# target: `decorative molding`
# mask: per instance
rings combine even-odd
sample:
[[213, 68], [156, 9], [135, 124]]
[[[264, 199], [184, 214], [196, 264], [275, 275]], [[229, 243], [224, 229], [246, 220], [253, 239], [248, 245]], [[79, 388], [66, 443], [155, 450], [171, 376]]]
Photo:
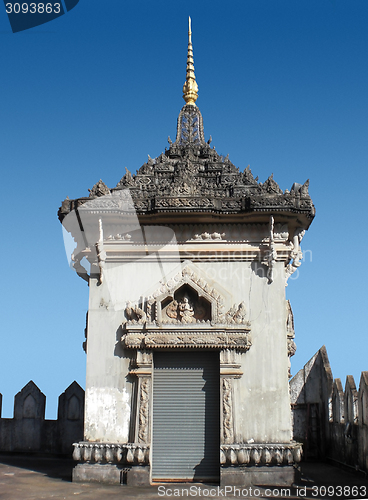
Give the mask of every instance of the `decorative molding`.
[[220, 446], [220, 459], [221, 465], [261, 466], [282, 465], [291, 465], [299, 463], [302, 458], [302, 443], [293, 443], [277, 444], [270, 443], [260, 444], [256, 443], [252, 444], [225, 444]]
[[287, 242], [289, 235], [288, 224], [284, 224], [278, 223], [274, 225], [274, 232], [273, 234], [275, 243], [276, 242]]
[[194, 234], [194, 236], [188, 241], [206, 241], [210, 242], [217, 241], [221, 241], [226, 239], [226, 235], [225, 233], [221, 233], [221, 234], [215, 231], [211, 233], [205, 232], [201, 234]]
[[[189, 266], [185, 266], [180, 272], [166, 282], [161, 284], [160, 288], [155, 291], [147, 300], [150, 304], [150, 315], [152, 319], [152, 307], [156, 302], [156, 324], [166, 323], [177, 323], [173, 320], [181, 318], [185, 315], [180, 316], [180, 304], [178, 303], [177, 314], [173, 308], [171, 317], [166, 314], [166, 318], [159, 317], [161, 312], [161, 308], [160, 303], [167, 297], [172, 297], [174, 302], [174, 294], [182, 285], [187, 284], [200, 296], [207, 300], [211, 305], [211, 325], [242, 324], [249, 326], [249, 324], [246, 320], [246, 311], [244, 301], [236, 307], [234, 303], [235, 312], [232, 308], [225, 315], [224, 311], [225, 297], [208, 282], [203, 273], [201, 275], [194, 270]], [[199, 318], [195, 321], [202, 324], [208, 322]]]
[[108, 241], [112, 241], [116, 240], [117, 241], [124, 241], [131, 242], [133, 236], [128, 233], [126, 234], [121, 234], [119, 233], [115, 235], [109, 235], [107, 239]]
[[[225, 300], [222, 294], [212, 287], [203, 276], [198, 274], [189, 266], [185, 266], [182, 270], [166, 282], [161, 284], [150, 296], [146, 298], [146, 317], [137, 318], [136, 307], [133, 307], [129, 301], [125, 311], [125, 315], [128, 320], [123, 323], [123, 327], [127, 327], [139, 323], [154, 324], [159, 327], [163, 323], [183, 323], [190, 324], [195, 322], [181, 321], [184, 317], [187, 321], [190, 316], [189, 311], [191, 304], [185, 313], [185, 305], [180, 312], [179, 302], [176, 307], [175, 303], [172, 306], [171, 316], [166, 314], [162, 319], [161, 310], [161, 302], [166, 298], [171, 297], [174, 303], [174, 293], [186, 283], [199, 297], [203, 297], [207, 302], [211, 304], [211, 324], [216, 323], [221, 324], [225, 323], [224, 310], [224, 304]], [[207, 322], [197, 318], [195, 323], [203, 324]], [[144, 306], [142, 305], [141, 312], [143, 313]]]
[[199, 144], [203, 145], [205, 144], [203, 124], [203, 118], [197, 106], [189, 105], [185, 105], [180, 111], [177, 123], [177, 131], [176, 140], [173, 146], [176, 147], [185, 145], [189, 143]]
[[[220, 461], [222, 466], [231, 465], [252, 466], [291, 465], [299, 463], [302, 458], [302, 445], [299, 443], [291, 443], [279, 444], [267, 443], [261, 444], [256, 443], [252, 444], [224, 444], [220, 446]], [[106, 463], [128, 465], [149, 465], [149, 456], [150, 448], [148, 445], [136, 443], [127, 443], [123, 444], [117, 443], [81, 442], [74, 444], [73, 459], [80, 462], [95, 463]]]
[[75, 270], [78, 276], [79, 276], [83, 279], [88, 283], [89, 283], [90, 276], [87, 271], [81, 263], [82, 258], [83, 259], [84, 255], [80, 252], [77, 256], [73, 253], [71, 256], [72, 266]]
[[[92, 197], [88, 199], [80, 205], [78, 205], [78, 211], [85, 212], [99, 213], [107, 210], [112, 212], [116, 211], [120, 213], [130, 214], [132, 218], [136, 219], [136, 210], [129, 189], [108, 192], [103, 196]], [[129, 225], [129, 220], [127, 222]]]
[[271, 215], [269, 222], [269, 246], [268, 244], [269, 249], [266, 253], [263, 263], [268, 266], [268, 270], [267, 275], [269, 285], [273, 282], [273, 272], [275, 263], [277, 259], [277, 253], [274, 240], [274, 219]]
[[128, 464], [126, 465], [149, 465], [149, 446], [144, 444], [136, 443], [128, 443], [124, 444], [114, 443], [86, 442], [80, 442], [78, 443], [73, 443], [74, 450], [73, 453], [73, 459], [80, 462], [95, 463]]
[[149, 408], [151, 388], [151, 379], [148, 377], [142, 377], [140, 385], [139, 418], [138, 443], [148, 444], [149, 438]]
[[287, 344], [288, 358], [288, 377], [291, 378], [291, 366], [290, 359], [295, 353], [297, 348], [294, 340], [295, 336], [294, 323], [294, 319], [292, 310], [291, 305], [289, 300], [287, 300], [286, 303], [287, 314], [286, 319]]
[[125, 348], [136, 349], [173, 348], [201, 348], [224, 349], [233, 349], [241, 351], [248, 351], [252, 344], [249, 331], [234, 331], [230, 332], [224, 331], [204, 331], [200, 330], [190, 331], [180, 331], [172, 332], [172, 330], [166, 332], [161, 330], [157, 330], [146, 333], [138, 332], [128, 332], [121, 336], [121, 340]]
[[134, 392], [135, 396], [132, 403], [131, 422], [131, 440], [140, 444], [148, 444], [150, 439], [150, 412], [151, 390], [152, 381], [153, 361], [152, 351], [142, 350], [137, 350], [135, 354], [135, 359], [131, 359], [129, 374], [136, 377], [135, 384], [136, 388]]
[[222, 439], [224, 443], [229, 443], [233, 442], [234, 438], [233, 412], [232, 382], [231, 378], [222, 378], [222, 435], [223, 433]]
[[[143, 229], [147, 227], [158, 228], [167, 227], [171, 229], [175, 235], [175, 239], [174, 244], [179, 243], [189, 243], [194, 246], [199, 243], [222, 242], [233, 243], [260, 242], [268, 239], [268, 225], [256, 223], [242, 224], [224, 224], [212, 223], [210, 224], [172, 224], [143, 226]], [[132, 242], [135, 245], [144, 245], [145, 242], [139, 233], [133, 233], [136, 227], [126, 226], [127, 233], [113, 233], [109, 234], [105, 241], [123, 241], [127, 244]], [[280, 241], [287, 241], [288, 237], [287, 225], [276, 224], [275, 240]], [[166, 238], [162, 238], [159, 231], [154, 234], [150, 234], [150, 244], [159, 244], [164, 241], [167, 245], [171, 243]], [[110, 232], [116, 230], [116, 226], [109, 227]]]
[[[169, 241], [161, 235], [159, 230], [154, 234], [150, 234], [150, 244], [170, 244], [185, 243], [193, 245], [204, 242], [206, 243], [223, 242], [231, 244], [238, 243], [260, 243], [269, 241], [269, 224], [250, 223], [246, 224], [222, 224], [212, 223], [210, 224], [175, 224], [143, 226], [143, 229], [147, 227], [159, 229], [163, 227], [167, 227], [171, 229], [175, 235], [175, 240]], [[126, 231], [124, 234], [112, 232], [117, 229], [115, 225], [107, 226], [105, 233], [109, 234], [105, 239], [106, 242], [123, 242], [126, 244], [145, 245], [146, 243], [142, 236], [141, 232], [133, 233], [137, 228], [130, 225], [128, 226], [124, 225]], [[274, 228], [274, 241], [278, 243], [287, 243], [289, 237], [288, 224], [275, 223]]]
[[289, 300], [286, 301], [287, 313], [287, 319], [286, 324], [287, 336], [288, 352], [288, 356], [290, 357], [294, 355], [296, 351], [296, 345], [293, 339], [295, 338], [294, 322], [294, 318], [290, 302]]
[[225, 349], [220, 350], [220, 376], [228, 378], [240, 378], [243, 374], [241, 367], [241, 353], [237, 352], [237, 350]]
[[97, 243], [96, 242], [97, 258], [99, 269], [99, 284], [103, 283], [104, 274], [103, 273], [105, 265], [106, 257], [106, 253], [104, 249], [103, 227], [101, 217], [99, 220], [99, 239]]
[[300, 244], [305, 232], [304, 228], [299, 228], [295, 231], [292, 244], [293, 246], [290, 256], [292, 260], [285, 268], [285, 283], [287, 287], [287, 282], [290, 276], [300, 267], [301, 263], [300, 259], [304, 258], [303, 257], [303, 253]]
[[[225, 315], [224, 310], [225, 297], [209, 284], [204, 277], [203, 273], [197, 273], [188, 265], [170, 279], [145, 300], [141, 298], [141, 307], [135, 306], [128, 302], [125, 312], [126, 320], [122, 325], [123, 333], [121, 340], [125, 348], [142, 349], [167, 348], [205, 348], [232, 349], [246, 351], [251, 347], [250, 325], [246, 318], [246, 310], [245, 303], [235, 304]], [[183, 290], [183, 285], [187, 285]]]

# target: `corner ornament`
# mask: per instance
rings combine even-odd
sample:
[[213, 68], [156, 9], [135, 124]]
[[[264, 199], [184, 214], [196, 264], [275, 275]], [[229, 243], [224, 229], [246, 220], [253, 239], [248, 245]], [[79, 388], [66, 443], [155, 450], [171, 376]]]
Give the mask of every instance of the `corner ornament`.
[[268, 280], [268, 284], [273, 283], [274, 279], [274, 268], [277, 258], [277, 253], [275, 245], [274, 230], [274, 218], [275, 217], [271, 216], [269, 222], [269, 248], [267, 252], [265, 257], [264, 262], [268, 267], [267, 276]]
[[299, 227], [295, 232], [293, 239], [293, 249], [290, 255], [292, 260], [285, 268], [285, 284], [287, 287], [287, 282], [291, 275], [299, 268], [301, 264], [301, 260], [303, 257], [303, 253], [300, 245], [301, 241], [305, 234], [305, 230]]

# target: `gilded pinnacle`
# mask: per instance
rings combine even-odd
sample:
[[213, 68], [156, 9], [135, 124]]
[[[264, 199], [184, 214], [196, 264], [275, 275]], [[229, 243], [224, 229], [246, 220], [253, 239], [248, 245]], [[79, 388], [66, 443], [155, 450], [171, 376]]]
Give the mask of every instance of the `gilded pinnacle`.
[[188, 44], [187, 62], [186, 73], [186, 79], [185, 83], [183, 87], [183, 97], [186, 103], [187, 104], [195, 106], [195, 102], [198, 97], [198, 86], [196, 82], [194, 68], [193, 54], [193, 50], [191, 36], [192, 35], [191, 28], [191, 19], [189, 16]]

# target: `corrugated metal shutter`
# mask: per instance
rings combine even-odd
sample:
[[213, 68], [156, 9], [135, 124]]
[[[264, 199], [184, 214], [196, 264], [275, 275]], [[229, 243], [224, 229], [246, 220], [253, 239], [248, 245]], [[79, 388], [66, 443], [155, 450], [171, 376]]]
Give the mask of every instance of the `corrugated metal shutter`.
[[219, 450], [220, 446], [219, 437], [220, 432], [219, 405], [219, 353], [207, 351], [180, 351], [176, 352], [154, 352], [153, 404], [152, 467], [152, 480], [189, 481], [219, 481]]

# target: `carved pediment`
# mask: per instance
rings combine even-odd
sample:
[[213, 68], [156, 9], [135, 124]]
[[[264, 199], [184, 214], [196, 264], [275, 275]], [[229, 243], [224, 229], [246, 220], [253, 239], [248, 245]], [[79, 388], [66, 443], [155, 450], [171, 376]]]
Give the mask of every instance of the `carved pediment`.
[[164, 283], [149, 296], [139, 304], [134, 305], [128, 301], [125, 311], [126, 322], [122, 323], [126, 326], [139, 324], [144, 325], [153, 325], [161, 327], [168, 325], [186, 325], [190, 328], [194, 325], [244, 325], [249, 326], [245, 303], [235, 304], [226, 312], [225, 303], [229, 302], [230, 294], [220, 290], [206, 279], [204, 273], [194, 268], [190, 265], [186, 265], [180, 272]]
[[165, 283], [161, 283], [160, 287], [142, 303], [135, 305], [128, 302], [125, 312], [126, 320], [122, 326], [124, 333], [121, 340], [125, 348], [146, 349], [174, 347], [248, 350], [251, 344], [250, 330], [245, 303], [235, 304], [226, 312], [224, 305], [230, 300], [230, 295], [214, 286], [206, 279], [203, 273], [190, 265], [186, 265], [183, 269]]

